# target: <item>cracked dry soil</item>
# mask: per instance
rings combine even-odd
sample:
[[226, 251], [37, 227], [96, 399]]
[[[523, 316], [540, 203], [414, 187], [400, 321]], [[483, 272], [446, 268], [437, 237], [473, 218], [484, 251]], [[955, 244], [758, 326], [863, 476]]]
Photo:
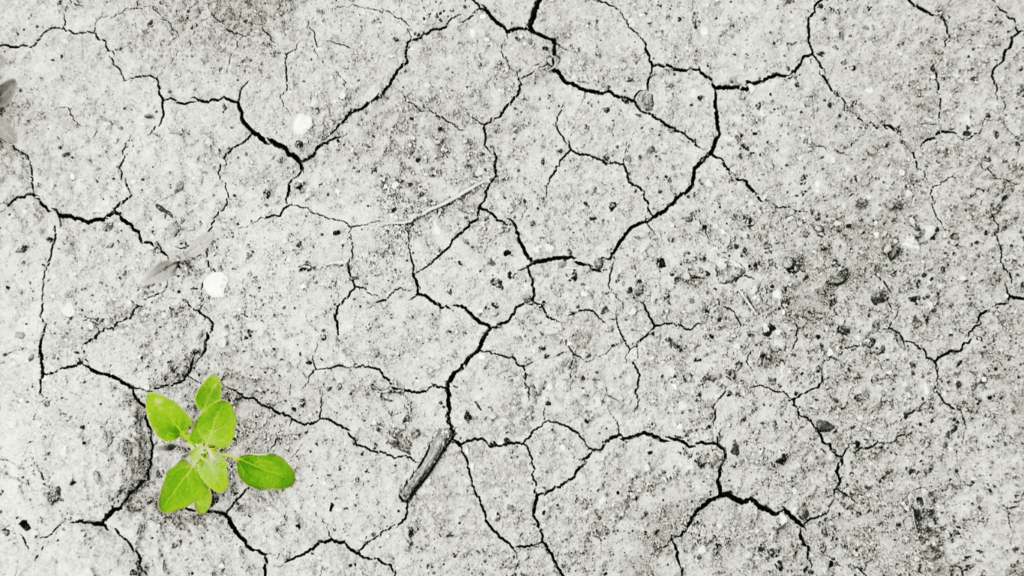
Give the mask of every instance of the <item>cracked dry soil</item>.
[[[20, 138], [0, 149], [0, 575], [65, 574], [655, 575], [758, 574], [1024, 575], [1024, 184], [1024, 6], [1018, 0], [769, 0], [763, 3], [616, 0], [302, 1], [9, 1], [0, 13], [0, 53], [21, 89], [5, 112]], [[240, 421], [234, 453], [275, 451], [294, 465], [297, 483], [283, 492], [228, 488], [205, 516], [156, 510], [163, 474], [182, 454], [161, 448], [146, 424], [143, 399], [153, 389], [184, 403], [209, 373], [220, 374]], [[146, 271], [212, 229], [218, 239], [165, 284], [139, 286]], [[399, 494], [439, 429], [453, 435], [431, 475], [407, 503]], [[213, 272], [228, 277], [224, 294], [202, 288]]]

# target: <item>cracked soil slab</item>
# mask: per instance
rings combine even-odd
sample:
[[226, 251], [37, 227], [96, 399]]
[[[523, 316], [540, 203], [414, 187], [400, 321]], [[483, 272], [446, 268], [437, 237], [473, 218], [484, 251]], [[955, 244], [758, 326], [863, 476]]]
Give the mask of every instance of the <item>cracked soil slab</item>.
[[[0, 574], [493, 575], [918, 574], [987, 576], [1024, 574], [1024, 365], [1024, 7], [1011, 0], [774, 0], [758, 3], [627, 0], [141, 1], [69, 2], [25, 0], [0, 10], [0, 79], [18, 82], [0, 115]], [[280, 453], [296, 471], [293, 487], [260, 491], [233, 480], [204, 515], [156, 508], [165, 473], [188, 452], [157, 439], [146, 421], [145, 394], [155, 390], [186, 406], [208, 374], [218, 374], [239, 418], [231, 454]]]

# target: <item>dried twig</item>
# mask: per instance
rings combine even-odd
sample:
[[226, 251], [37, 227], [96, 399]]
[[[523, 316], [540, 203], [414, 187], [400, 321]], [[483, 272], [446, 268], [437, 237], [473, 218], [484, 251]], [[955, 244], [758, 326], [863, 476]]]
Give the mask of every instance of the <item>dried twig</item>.
[[475, 183], [458, 194], [441, 203], [431, 207], [408, 219], [400, 221], [378, 221], [370, 222], [363, 225], [398, 226], [409, 225], [413, 223], [417, 220], [431, 213], [444, 208], [453, 203], [466, 196], [481, 185], [485, 184], [490, 181], [485, 179]]
[[449, 428], [443, 428], [437, 432], [431, 441], [424, 457], [418, 466], [402, 488], [400, 492], [400, 497], [403, 502], [408, 502], [425, 480], [441, 457], [451, 439], [451, 432]]

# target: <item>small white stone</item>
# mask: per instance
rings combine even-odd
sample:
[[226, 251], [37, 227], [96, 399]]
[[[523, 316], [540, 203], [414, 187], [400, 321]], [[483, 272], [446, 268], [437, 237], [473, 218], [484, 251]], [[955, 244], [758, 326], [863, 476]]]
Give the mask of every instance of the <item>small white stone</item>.
[[297, 114], [293, 121], [293, 132], [297, 135], [304, 135], [312, 126], [313, 122], [310, 116], [303, 114]]
[[228, 279], [227, 275], [222, 272], [215, 272], [210, 274], [204, 279], [203, 284], [204, 291], [212, 298], [223, 298]]
[[76, 313], [76, 309], [72, 303], [69, 302], [64, 304], [64, 305], [61, 309], [61, 313], [65, 316], [69, 318], [73, 317]]

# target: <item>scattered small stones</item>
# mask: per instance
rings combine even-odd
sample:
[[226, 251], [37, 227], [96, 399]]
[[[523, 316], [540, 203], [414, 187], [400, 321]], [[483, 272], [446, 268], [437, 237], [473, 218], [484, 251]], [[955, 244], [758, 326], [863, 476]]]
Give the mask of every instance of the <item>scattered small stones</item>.
[[789, 256], [785, 256], [782, 261], [782, 265], [785, 270], [791, 274], [799, 272], [802, 268], [803, 262], [803, 258], [800, 256], [793, 257]]

